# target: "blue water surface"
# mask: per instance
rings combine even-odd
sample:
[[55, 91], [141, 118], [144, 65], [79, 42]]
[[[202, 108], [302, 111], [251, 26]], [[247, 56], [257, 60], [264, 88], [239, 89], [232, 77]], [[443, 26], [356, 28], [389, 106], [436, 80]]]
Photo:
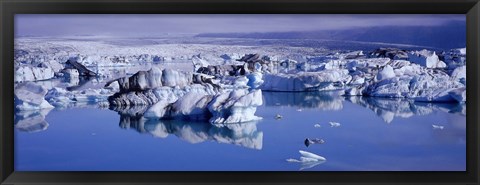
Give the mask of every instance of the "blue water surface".
[[[264, 105], [257, 109], [256, 115], [264, 118], [260, 121], [240, 124], [214, 125], [204, 122], [189, 122], [176, 120], [148, 121], [133, 115], [125, 115], [109, 109], [100, 109], [93, 106], [30, 113], [16, 116], [15, 143], [15, 171], [296, 171], [300, 170], [311, 171], [466, 171], [466, 126], [465, 105], [420, 103], [405, 100], [334, 96], [322, 93], [305, 93], [263, 92]], [[325, 157], [326, 161], [313, 164], [305, 164], [285, 161], [290, 158], [300, 159], [299, 149]], [[326, 143], [306, 146], [304, 142], [306, 138], [322, 138]], [[337, 122], [342, 124], [338, 127], [331, 127], [329, 122]], [[442, 129], [434, 129], [432, 124], [445, 127]], [[280, 119], [275, 118], [277, 114], [284, 116]]]

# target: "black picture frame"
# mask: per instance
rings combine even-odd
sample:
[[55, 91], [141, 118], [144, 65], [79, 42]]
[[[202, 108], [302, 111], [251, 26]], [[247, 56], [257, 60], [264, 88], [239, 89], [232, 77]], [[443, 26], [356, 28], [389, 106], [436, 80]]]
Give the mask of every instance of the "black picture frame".
[[[0, 55], [2, 60], [0, 64], [0, 116], [1, 120], [0, 133], [0, 164], [1, 168], [0, 179], [1, 184], [136, 184], [295, 184], [370, 184], [374, 183], [397, 184], [479, 184], [479, 177], [479, 119], [478, 106], [480, 102], [478, 97], [480, 88], [479, 82], [480, 64], [478, 66], [480, 46], [480, 3], [476, 0], [254, 0], [246, 0], [240, 1], [228, 0], [79, 0], [2, 0], [0, 5], [1, 19], [1, 48]], [[13, 66], [14, 50], [14, 14], [161, 14], [163, 13], [174, 14], [189, 14], [193, 13], [210, 14], [321, 14], [466, 14], [467, 20], [467, 75], [468, 81], [467, 96], [468, 100], [467, 109], [467, 172], [309, 172], [18, 172], [14, 171], [14, 125], [13, 89], [14, 85]]]

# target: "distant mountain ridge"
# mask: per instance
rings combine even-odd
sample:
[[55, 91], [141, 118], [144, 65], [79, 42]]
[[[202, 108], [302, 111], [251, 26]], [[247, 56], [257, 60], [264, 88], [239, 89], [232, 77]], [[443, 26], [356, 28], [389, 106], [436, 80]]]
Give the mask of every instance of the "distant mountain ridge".
[[280, 32], [228, 33], [205, 33], [196, 35], [196, 37], [230, 38], [247, 38], [270, 39], [326, 39], [346, 41], [382, 42], [387, 43], [407, 44], [433, 47], [435, 48], [448, 49], [466, 47], [466, 22], [462, 21], [451, 21], [444, 24], [436, 26], [388, 26], [361, 28], [342, 30], [314, 31], [296, 32]]

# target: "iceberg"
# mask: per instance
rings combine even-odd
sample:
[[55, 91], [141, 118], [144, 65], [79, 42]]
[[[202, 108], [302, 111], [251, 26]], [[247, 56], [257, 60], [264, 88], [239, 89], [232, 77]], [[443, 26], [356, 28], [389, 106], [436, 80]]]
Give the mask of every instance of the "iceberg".
[[368, 96], [382, 97], [397, 98], [408, 98], [413, 99], [417, 101], [440, 102], [446, 102], [457, 101], [448, 93], [454, 89], [460, 88], [465, 86], [461, 83], [451, 79], [447, 74], [441, 73], [428, 73], [423, 75], [409, 76], [405, 75], [400, 77], [396, 77], [382, 80], [378, 82], [370, 84], [364, 91]]
[[54, 107], [46, 101], [44, 97], [47, 93], [47, 89], [40, 85], [38, 85], [32, 82], [25, 82], [27, 83], [22, 83], [16, 86], [14, 92], [14, 101], [15, 109], [18, 110], [23, 110], [23, 111], [27, 110], [50, 109]]
[[[167, 118], [193, 120], [209, 120], [209, 122], [215, 124], [238, 123], [254, 121], [261, 119], [261, 118], [254, 115], [257, 107], [263, 104], [261, 90], [253, 90], [250, 92], [245, 89], [239, 89], [216, 95], [212, 95], [205, 91], [201, 92], [195, 91], [189, 91], [181, 92], [185, 95], [174, 95], [177, 93], [171, 92], [162, 92], [174, 97], [170, 99], [159, 96], [158, 88], [156, 91], [147, 90], [148, 94], [139, 94], [135, 97], [127, 95], [124, 100], [128, 100], [128, 102], [123, 102], [119, 105], [126, 107], [140, 105], [147, 105], [150, 107], [144, 112], [144, 117], [148, 119], [163, 119]], [[148, 100], [148, 102], [143, 102], [144, 100]], [[114, 103], [118, 101], [110, 101]]]

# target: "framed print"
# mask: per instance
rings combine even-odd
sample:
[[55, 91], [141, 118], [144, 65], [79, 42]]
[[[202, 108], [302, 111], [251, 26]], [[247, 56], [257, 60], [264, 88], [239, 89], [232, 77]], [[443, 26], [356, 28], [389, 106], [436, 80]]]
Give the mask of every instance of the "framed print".
[[284, 183], [288, 184], [357, 183], [478, 183], [478, 87], [479, 13], [477, 1], [348, 1], [189, 1], [2, 1], [1, 78], [1, 166], [1, 184], [108, 184], [112, 183], [143, 184], [229, 183], [248, 184]]

